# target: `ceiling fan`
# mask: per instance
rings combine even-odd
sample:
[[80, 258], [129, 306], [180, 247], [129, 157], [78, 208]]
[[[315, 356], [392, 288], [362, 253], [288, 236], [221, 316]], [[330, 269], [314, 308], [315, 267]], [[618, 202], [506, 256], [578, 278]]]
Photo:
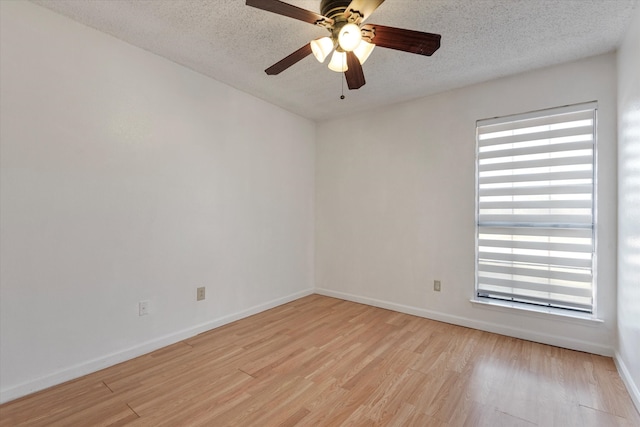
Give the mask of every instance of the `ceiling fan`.
[[328, 66], [331, 70], [344, 73], [349, 89], [357, 89], [363, 86], [365, 82], [362, 66], [376, 45], [382, 47], [423, 55], [430, 56], [440, 47], [441, 35], [373, 24], [363, 23], [385, 0], [322, 0], [320, 4], [320, 14], [277, 0], [246, 0], [246, 5], [303, 21], [327, 29], [331, 36], [315, 39], [265, 70], [268, 75], [277, 75], [312, 53], [321, 64], [332, 51], [334, 51]]

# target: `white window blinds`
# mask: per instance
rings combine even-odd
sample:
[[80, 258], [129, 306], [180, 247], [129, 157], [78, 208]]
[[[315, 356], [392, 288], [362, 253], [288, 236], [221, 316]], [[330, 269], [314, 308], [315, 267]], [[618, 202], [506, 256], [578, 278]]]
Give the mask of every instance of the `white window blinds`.
[[477, 123], [478, 188], [476, 289], [478, 298], [490, 298], [583, 311], [593, 313], [594, 211], [594, 189], [596, 104], [592, 103], [496, 119], [483, 120]]

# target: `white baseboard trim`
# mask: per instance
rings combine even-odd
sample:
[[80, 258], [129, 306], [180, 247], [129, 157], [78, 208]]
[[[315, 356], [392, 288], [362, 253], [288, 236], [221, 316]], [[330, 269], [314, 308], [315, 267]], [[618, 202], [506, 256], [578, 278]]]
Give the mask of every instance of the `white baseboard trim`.
[[614, 360], [617, 369], [629, 393], [638, 413], [640, 413], [640, 390], [637, 385], [634, 381], [621, 356], [616, 350]]
[[326, 289], [316, 288], [314, 292], [318, 294], [387, 309], [413, 315], [460, 326], [481, 330], [498, 334], [546, 344], [610, 357], [614, 355], [614, 351], [609, 347], [594, 343], [565, 337], [531, 331], [504, 325], [486, 322], [464, 317], [456, 316], [436, 311], [384, 301]]
[[284, 304], [314, 293], [313, 288], [263, 303], [238, 312], [160, 337], [153, 339], [136, 346], [109, 354], [56, 372], [0, 391], [0, 404], [83, 376], [134, 358], [194, 336], [204, 332]]

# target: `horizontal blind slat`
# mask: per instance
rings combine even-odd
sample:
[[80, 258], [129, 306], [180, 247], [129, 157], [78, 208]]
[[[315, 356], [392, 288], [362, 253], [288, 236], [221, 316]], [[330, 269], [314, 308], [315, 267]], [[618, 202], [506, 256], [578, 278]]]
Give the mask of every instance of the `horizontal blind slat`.
[[511, 200], [507, 201], [481, 201], [479, 203], [479, 208], [481, 209], [555, 209], [566, 208], [581, 209], [588, 209], [592, 207], [591, 200], [550, 200], [528, 201], [515, 201]]
[[[551, 140], [558, 138], [571, 137], [581, 135], [592, 135], [592, 126], [584, 126], [580, 127], [545, 131], [539, 132], [504, 136], [484, 139], [480, 139], [478, 147], [483, 148], [496, 145], [509, 144], [532, 141], [547, 140]], [[553, 144], [556, 145], [570, 145], [571, 143], [565, 144]], [[591, 141], [586, 145], [592, 145]], [[551, 151], [555, 151], [553, 147]]]
[[550, 158], [544, 159], [528, 160], [513, 162], [491, 163], [479, 165], [477, 170], [480, 172], [504, 170], [505, 171], [511, 170], [536, 168], [558, 166], [562, 166], [593, 165], [593, 155], [582, 155], [580, 156], [568, 157]]
[[494, 227], [483, 226], [479, 228], [479, 233], [482, 234], [504, 235], [523, 236], [549, 236], [571, 238], [592, 238], [593, 234], [592, 229], [580, 229], [555, 227], [551, 228], [543, 228], [541, 227], [531, 228], [500, 226]]
[[592, 279], [591, 273], [583, 270], [576, 272], [579, 270], [571, 271], [557, 271], [528, 268], [524, 268], [523, 266], [514, 266], [510, 264], [498, 263], [489, 264], [480, 260], [478, 267], [478, 272], [489, 272], [506, 274], [511, 275], [528, 276], [569, 281], [590, 283]]
[[523, 281], [519, 280], [511, 280], [488, 277], [484, 277], [480, 276], [479, 281], [481, 287], [486, 289], [488, 285], [497, 286], [505, 288], [513, 288], [531, 290], [540, 292], [557, 293], [561, 293], [567, 295], [583, 297], [591, 297], [591, 290], [589, 286], [566, 286], [551, 284], [547, 284]]
[[575, 184], [571, 185], [536, 186], [524, 187], [513, 187], [491, 188], [480, 188], [479, 193], [479, 197], [492, 196], [506, 196], [529, 195], [545, 195], [568, 194], [592, 194], [593, 188], [591, 184]]
[[567, 224], [574, 228], [577, 226], [585, 227], [586, 226], [591, 226], [592, 222], [592, 215], [522, 215], [506, 214], [502, 215], [492, 214], [480, 214], [478, 220], [481, 226], [486, 223], [488, 225], [493, 225], [490, 223], [501, 223], [530, 224]]
[[565, 257], [548, 256], [528, 255], [488, 252], [481, 250], [479, 252], [479, 260], [484, 262], [507, 261], [515, 263], [534, 264], [540, 265], [542, 264], [552, 266], [560, 267], [564, 266], [568, 267], [591, 268], [591, 259], [577, 259]]
[[481, 185], [501, 183], [511, 183], [549, 181], [584, 179], [593, 179], [593, 170], [577, 170], [573, 171], [542, 173], [510, 174], [491, 176], [479, 176], [479, 182]]
[[568, 252], [587, 253], [592, 253], [592, 244], [580, 244], [562, 243], [546, 242], [524, 241], [500, 240], [478, 239], [478, 246], [483, 247], [509, 248], [520, 249], [542, 250]]

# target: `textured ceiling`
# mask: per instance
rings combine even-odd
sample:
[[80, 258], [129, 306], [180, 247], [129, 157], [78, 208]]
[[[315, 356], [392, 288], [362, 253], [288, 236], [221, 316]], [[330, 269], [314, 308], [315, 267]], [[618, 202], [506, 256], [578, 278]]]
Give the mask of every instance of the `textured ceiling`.
[[[348, 91], [345, 84], [346, 99], [340, 100], [342, 77], [309, 56], [277, 76], [267, 76], [263, 70], [313, 39], [326, 35], [326, 30], [303, 22], [246, 6], [242, 0], [34, 0], [38, 4], [139, 47], [164, 57], [300, 115], [315, 120], [330, 119], [344, 114], [378, 107], [516, 73], [612, 51], [617, 47], [625, 32], [637, 0], [386, 0], [367, 20], [371, 23], [442, 34], [441, 47], [431, 58], [377, 47], [363, 67], [367, 84], [359, 90]], [[290, 4], [318, 12], [320, 0], [286, 0]]]

